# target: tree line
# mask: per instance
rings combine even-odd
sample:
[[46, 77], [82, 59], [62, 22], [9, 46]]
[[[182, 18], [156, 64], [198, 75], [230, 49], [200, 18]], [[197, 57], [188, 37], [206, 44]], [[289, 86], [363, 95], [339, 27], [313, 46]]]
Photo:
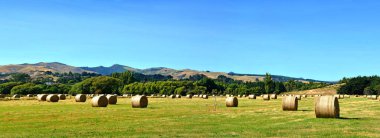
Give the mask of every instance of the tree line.
[[266, 74], [264, 81], [252, 82], [245, 82], [232, 79], [222, 75], [219, 76], [215, 79], [208, 78], [207, 76], [201, 74], [193, 75], [186, 79], [176, 80], [171, 76], [155, 75], [146, 75], [133, 72], [128, 71], [120, 73], [116, 73], [106, 76], [102, 76], [98, 74], [88, 73], [58, 73], [46, 72], [46, 75], [51, 76], [53, 78], [46, 77], [42, 79], [37, 77], [33, 79], [27, 74], [18, 73], [10, 75], [10, 77], [7, 81], [0, 83], [0, 94], [28, 94], [51, 93], [78, 94], [80, 93], [85, 94], [144, 94], [148, 95], [153, 94], [166, 94], [164, 95], [179, 94], [183, 95], [190, 94], [224, 94], [243, 95], [269, 93], [279, 93], [291, 91], [305, 90], [319, 88], [329, 85], [325, 83], [305, 83], [292, 80], [284, 82], [273, 81], [270, 74]]
[[380, 95], [380, 77], [378, 76], [357, 76], [359, 77], [348, 78], [344, 78], [338, 82], [342, 84], [344, 84], [336, 91], [340, 94], [360, 95]]

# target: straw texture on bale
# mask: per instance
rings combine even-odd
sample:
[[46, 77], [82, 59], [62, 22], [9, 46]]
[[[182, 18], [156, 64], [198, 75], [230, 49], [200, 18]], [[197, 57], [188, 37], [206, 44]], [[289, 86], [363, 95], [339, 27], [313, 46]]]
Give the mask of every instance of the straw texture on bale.
[[176, 97], [177, 98], [181, 98], [181, 95], [177, 94]]
[[285, 96], [283, 99], [282, 103], [282, 107], [283, 111], [297, 111], [298, 107], [298, 101], [296, 97], [292, 96]]
[[277, 94], [271, 94], [270, 97], [270, 99], [277, 99]]
[[189, 93], [186, 97], [186, 98], [191, 99], [193, 96], [190, 94]]
[[340, 114], [339, 103], [338, 98], [334, 96], [323, 96], [316, 98], [315, 109], [315, 113], [317, 118], [339, 118]]
[[208, 99], [208, 95], [202, 95], [203, 100], [204, 99]]
[[48, 95], [46, 94], [41, 94], [37, 95], [38, 102], [39, 101], [46, 101], [46, 99]]
[[66, 95], [62, 94], [58, 94], [59, 100], [66, 100]]
[[108, 103], [108, 100], [106, 96], [94, 96], [91, 101], [92, 107], [107, 107]]
[[263, 96], [262, 94], [263, 100], [270, 100], [270, 96], [268, 94], [264, 94]]
[[160, 97], [165, 98], [166, 98], [166, 95], [163, 95]]
[[132, 107], [135, 108], [146, 108], [148, 105], [148, 98], [145, 96], [136, 96], [132, 97]]
[[31, 94], [28, 94], [25, 96], [30, 98], [34, 96]]
[[238, 99], [235, 97], [227, 97], [226, 102], [226, 107], [238, 107]]
[[249, 95], [248, 98], [251, 99], [256, 99], [256, 95]]
[[75, 97], [75, 101], [78, 102], [86, 102], [87, 97], [85, 96], [87, 95], [81, 94], [77, 94]]
[[117, 104], [117, 96], [111, 95], [107, 95], [106, 99], [107, 98], [108, 99], [108, 103], [111, 104]]
[[51, 102], [58, 102], [59, 100], [59, 99], [58, 95], [54, 94], [50, 94], [46, 97], [46, 101]]

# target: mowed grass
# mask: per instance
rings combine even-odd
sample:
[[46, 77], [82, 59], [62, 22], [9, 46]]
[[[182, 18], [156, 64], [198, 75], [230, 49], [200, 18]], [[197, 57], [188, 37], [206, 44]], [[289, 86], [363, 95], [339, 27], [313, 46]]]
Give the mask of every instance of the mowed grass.
[[118, 98], [118, 105], [110, 105], [106, 108], [99, 108], [91, 107], [89, 98], [86, 103], [76, 103], [73, 98], [56, 103], [40, 102], [36, 100], [24, 100], [0, 101], [0, 137], [380, 137], [380, 101], [361, 98], [353, 98], [339, 99], [342, 119], [325, 119], [315, 118], [314, 109], [314, 98], [310, 98], [302, 99], [299, 103], [299, 111], [282, 111], [281, 105], [283, 99], [264, 101], [260, 98], [255, 100], [251, 100], [244, 98], [239, 98], [239, 107], [235, 108], [229, 108], [225, 107], [225, 98], [216, 98], [217, 104], [216, 111], [214, 111], [214, 97], [206, 100], [197, 98], [187, 99], [149, 98], [149, 103], [148, 108], [142, 109], [131, 108], [130, 98]]

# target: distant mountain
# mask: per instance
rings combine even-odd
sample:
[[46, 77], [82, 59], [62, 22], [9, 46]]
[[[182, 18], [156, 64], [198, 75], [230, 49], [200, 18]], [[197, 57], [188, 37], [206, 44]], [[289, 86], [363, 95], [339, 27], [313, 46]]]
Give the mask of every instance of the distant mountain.
[[109, 67], [100, 66], [98, 67], [80, 67], [80, 69], [81, 69], [94, 72], [104, 75], [108, 75], [111, 74], [115, 72], [124, 72], [128, 70], [130, 71], [139, 72], [139, 69], [132, 68], [130, 67], [117, 64], [114, 65]]
[[[188, 78], [193, 75], [202, 74], [210, 78], [216, 79], [220, 74], [236, 80], [249, 81], [262, 81], [266, 75], [250, 74], [241, 74], [230, 72], [231, 73], [220, 72], [200, 71], [188, 69], [180, 70], [171, 69], [171, 68], [160, 67], [144, 69], [138, 69], [127, 66], [116, 64], [109, 67], [100, 66], [98, 67], [76, 67], [57, 62], [46, 63], [44, 62], [34, 64], [28, 64], [8, 65], [0, 66], [0, 73], [26, 73], [31, 75], [35, 74], [39, 72], [45, 72], [47, 71], [65, 73], [63, 72], [69, 73], [67, 72], [80, 73], [85, 72], [98, 73], [104, 75], [108, 75], [115, 72], [119, 72], [130, 71], [140, 73], [147, 75], [151, 75], [158, 74], [167, 76], [168, 75], [173, 76], [174, 79], [183, 79]], [[272, 78], [277, 81], [284, 81], [293, 80], [305, 82], [324, 82], [322, 81], [307, 79], [290, 77], [277, 75], [272, 75]]]
[[39, 62], [41, 63], [31, 64], [26, 64], [28, 63], [23, 64], [9, 65], [0, 66], [0, 72], [3, 73], [23, 73], [32, 74], [36, 72], [44, 72], [48, 71], [55, 72], [71, 72], [76, 73], [89, 72], [93, 72], [91, 71], [85, 70], [80, 68], [71, 66], [64, 64], [56, 62], [47, 63], [43, 62]]

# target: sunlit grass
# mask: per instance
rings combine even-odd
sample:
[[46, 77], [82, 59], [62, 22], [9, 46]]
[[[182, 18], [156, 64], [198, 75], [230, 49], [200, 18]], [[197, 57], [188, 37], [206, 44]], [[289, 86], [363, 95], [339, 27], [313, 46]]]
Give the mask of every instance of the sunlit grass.
[[214, 97], [206, 100], [197, 98], [191, 99], [175, 99], [149, 98], [149, 104], [147, 109], [137, 109], [131, 108], [130, 98], [118, 98], [118, 105], [110, 105], [106, 108], [95, 108], [91, 107], [89, 98], [86, 103], [75, 103], [73, 98], [57, 103], [39, 102], [36, 100], [22, 100], [0, 101], [0, 137], [327, 137], [380, 137], [380, 101], [361, 98], [340, 99], [341, 117], [344, 119], [316, 119], [314, 113], [314, 99], [310, 98], [302, 99], [299, 103], [299, 111], [293, 112], [284, 112], [281, 108], [281, 99], [266, 101], [261, 99], [251, 100], [244, 98], [239, 99], [239, 107], [235, 108], [225, 108], [225, 98], [217, 98], [217, 104], [216, 111], [214, 111]]

